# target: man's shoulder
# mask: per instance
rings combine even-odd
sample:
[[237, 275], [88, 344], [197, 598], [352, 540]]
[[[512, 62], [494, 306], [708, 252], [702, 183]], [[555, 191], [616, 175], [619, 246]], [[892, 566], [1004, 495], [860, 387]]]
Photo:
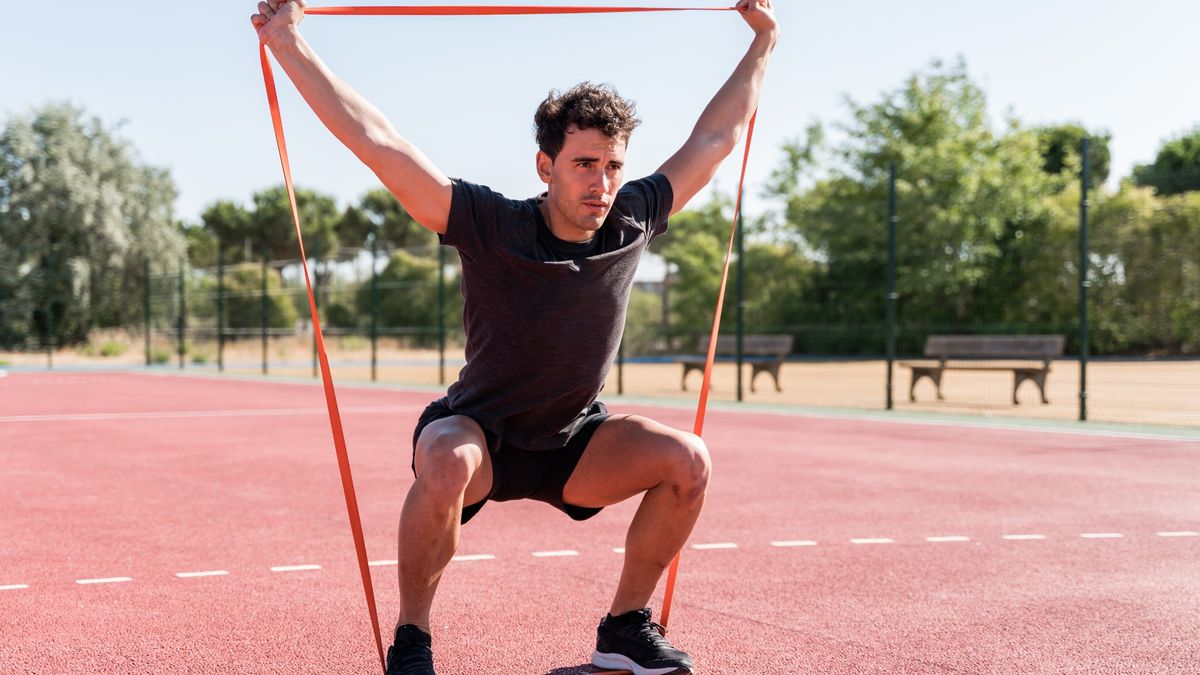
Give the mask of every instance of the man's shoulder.
[[467, 213], [477, 216], [490, 211], [502, 216], [506, 215], [510, 217], [522, 214], [529, 214], [535, 206], [535, 199], [512, 199], [486, 185], [461, 178], [452, 178], [452, 206], [456, 203], [462, 206]]

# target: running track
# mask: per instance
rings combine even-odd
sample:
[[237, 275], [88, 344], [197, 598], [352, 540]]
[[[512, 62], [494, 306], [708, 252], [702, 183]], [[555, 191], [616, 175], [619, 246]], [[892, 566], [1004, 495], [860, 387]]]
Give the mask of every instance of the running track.
[[[693, 653], [703, 673], [1200, 673], [1200, 441], [711, 411], [705, 432], [716, 466], [707, 509], [685, 553], [671, 623], [673, 640]], [[372, 673], [377, 668], [320, 389], [316, 385], [143, 374], [13, 373], [0, 378], [0, 673]], [[466, 529], [435, 609], [435, 650], [441, 674], [587, 674], [594, 629], [616, 580], [624, 529], [635, 504], [622, 504], [578, 525], [540, 503], [490, 504]], [[406, 487], [412, 424], [432, 393], [341, 387], [340, 396], [381, 612], [389, 625], [396, 607], [394, 531]], [[616, 403], [614, 411], [635, 411], [690, 429], [693, 411]]]

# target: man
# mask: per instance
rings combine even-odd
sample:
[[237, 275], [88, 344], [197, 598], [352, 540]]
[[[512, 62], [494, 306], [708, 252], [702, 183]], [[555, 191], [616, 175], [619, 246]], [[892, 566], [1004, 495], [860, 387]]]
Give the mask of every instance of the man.
[[579, 521], [590, 517], [606, 506], [643, 495], [627, 534], [623, 568], [609, 614], [599, 623], [594, 665], [646, 675], [692, 674], [692, 659], [668, 642], [646, 606], [666, 567], [684, 545], [701, 511], [710, 471], [709, 453], [700, 438], [637, 415], [610, 416], [597, 398], [618, 348], [636, 265], [651, 240], [666, 230], [668, 220], [711, 180], [721, 162], [732, 152], [757, 105], [766, 65], [780, 32], [770, 0], [741, 0], [736, 8], [755, 34], [747, 53], [701, 115], [687, 142], [654, 175], [624, 184], [626, 144], [637, 122], [632, 106], [608, 87], [584, 83], [562, 94], [554, 92], [538, 107], [536, 171], [548, 188], [540, 198], [514, 201], [467, 181], [449, 179], [393, 128], [379, 111], [328, 70], [298, 31], [305, 0], [261, 1], [251, 23], [323, 124], [374, 172], [415, 220], [458, 250], [462, 260], [467, 363], [445, 397], [429, 405], [414, 432], [414, 480], [401, 513], [398, 575], [401, 603], [394, 643], [388, 653], [388, 674], [433, 675], [429, 614], [437, 585], [458, 544], [460, 527], [488, 501], [532, 498], [549, 503]]

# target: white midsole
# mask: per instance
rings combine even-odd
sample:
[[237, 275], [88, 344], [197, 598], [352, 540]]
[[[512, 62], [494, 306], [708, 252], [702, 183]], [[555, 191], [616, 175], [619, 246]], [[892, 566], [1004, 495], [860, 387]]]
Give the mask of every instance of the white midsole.
[[634, 675], [669, 675], [679, 671], [678, 667], [655, 668], [643, 668], [624, 655], [604, 653], [595, 650], [592, 657], [592, 664], [598, 667], [615, 669], [628, 670]]

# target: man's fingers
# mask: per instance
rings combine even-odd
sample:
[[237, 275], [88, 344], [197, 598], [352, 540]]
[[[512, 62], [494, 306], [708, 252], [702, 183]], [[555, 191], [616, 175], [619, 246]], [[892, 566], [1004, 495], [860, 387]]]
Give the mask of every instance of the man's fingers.
[[260, 1], [257, 5], [258, 12], [266, 19], [269, 20], [274, 15], [275, 11], [267, 2]]

